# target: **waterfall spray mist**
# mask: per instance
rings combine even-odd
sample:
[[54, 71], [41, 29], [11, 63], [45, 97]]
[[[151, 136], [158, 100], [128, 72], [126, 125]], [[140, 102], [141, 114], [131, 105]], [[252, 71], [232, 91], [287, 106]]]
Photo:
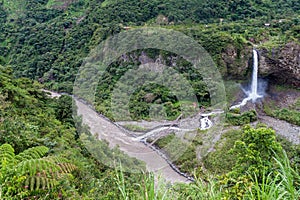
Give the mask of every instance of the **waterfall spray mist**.
[[243, 99], [241, 103], [237, 105], [235, 105], [229, 108], [232, 109], [239, 108], [245, 105], [251, 99], [254, 104], [258, 98], [262, 98], [264, 96], [260, 94], [258, 94], [258, 52], [255, 50], [253, 50], [253, 70], [252, 75], [251, 86], [250, 91], [244, 90], [243, 90], [247, 95], [248, 96], [244, 99]]
[[250, 94], [247, 96], [252, 100], [253, 104], [257, 99], [263, 97], [261, 96], [257, 93], [258, 87], [258, 77], [257, 79], [258, 73], [258, 54], [256, 50], [253, 50], [253, 69], [252, 78]]

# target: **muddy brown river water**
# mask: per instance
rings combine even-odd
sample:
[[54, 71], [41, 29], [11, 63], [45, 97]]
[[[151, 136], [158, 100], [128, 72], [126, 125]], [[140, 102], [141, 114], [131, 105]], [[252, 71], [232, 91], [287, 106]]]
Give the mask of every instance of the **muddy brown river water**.
[[[157, 177], [159, 176], [167, 181], [172, 183], [177, 182], [190, 183], [188, 182], [192, 182], [187, 178], [174, 170], [166, 160], [157, 152], [148, 146], [132, 137], [127, 135], [118, 127], [116, 125], [100, 115], [91, 108], [91, 107], [75, 98], [74, 98], [77, 108], [77, 115], [82, 116], [83, 123], [90, 127], [90, 131], [93, 135], [97, 135], [99, 139], [108, 141], [111, 148], [112, 147], [119, 146], [119, 149], [124, 152], [131, 157], [133, 157], [145, 162], [148, 171], [154, 172]], [[44, 90], [46, 92], [50, 93], [53, 98], [61, 96], [61, 94], [50, 91]]]

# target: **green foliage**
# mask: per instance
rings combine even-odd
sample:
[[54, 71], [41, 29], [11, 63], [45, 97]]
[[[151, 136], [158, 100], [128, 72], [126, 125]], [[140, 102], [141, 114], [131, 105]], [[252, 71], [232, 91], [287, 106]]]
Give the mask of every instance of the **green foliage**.
[[275, 175], [275, 178], [274, 176], [271, 172], [270, 174], [263, 174], [262, 180], [260, 182], [255, 174], [253, 175], [252, 180], [254, 184], [253, 184], [252, 188], [249, 189], [249, 193], [248, 195], [250, 199], [261, 199], [259, 200], [268, 199], [284, 199], [282, 198], [286, 195], [287, 191], [281, 190], [280, 186], [282, 182], [280, 182], [279, 174]]
[[299, 114], [300, 106], [300, 99], [297, 99], [294, 104], [288, 106], [290, 107], [286, 108], [278, 108], [272, 101], [264, 104], [264, 110], [267, 115], [283, 120], [296, 125], [300, 125], [300, 112]]
[[[38, 191], [42, 190], [51, 189], [58, 185], [58, 180], [63, 177], [62, 175], [72, 172], [76, 168], [74, 165], [67, 163], [65, 159], [61, 159], [57, 157], [43, 157], [49, 150], [46, 146], [35, 147], [31, 148], [24, 151], [17, 155], [14, 154], [14, 150], [11, 145], [7, 144], [3, 144], [0, 148], [1, 168], [0, 167], [1, 175], [1, 194], [3, 198], [14, 196], [24, 198]], [[39, 192], [42, 194], [43, 192]], [[30, 191], [26, 190], [29, 189]]]
[[[95, 158], [82, 142], [81, 140], [75, 140], [81, 135], [90, 134], [88, 129], [82, 125], [79, 117], [74, 120], [70, 117], [72, 100], [68, 97], [64, 96], [60, 99], [51, 99], [47, 97], [45, 93], [40, 90], [41, 86], [35, 82], [25, 79], [14, 79], [10, 68], [1, 67], [0, 80], [0, 102], [0, 144], [4, 144], [0, 148], [0, 171], [1, 199], [21, 199], [32, 198], [55, 199], [61, 198], [80, 199], [120, 199], [118, 189], [114, 179], [115, 172]], [[119, 160], [131, 169], [136, 168], [141, 169], [141, 163], [136, 160], [133, 160], [116, 148], [112, 152], [107, 143], [103, 141], [97, 141], [95, 145], [98, 155], [103, 155], [110, 159], [115, 158]], [[140, 181], [141, 177], [137, 174], [125, 174], [126, 184], [131, 186]], [[131, 190], [134, 193], [139, 190], [137, 186]], [[74, 126], [75, 122], [79, 126], [77, 131]]]
[[[66, 96], [56, 100], [51, 100], [40, 90], [41, 86], [35, 82], [26, 78], [16, 79], [12, 76], [31, 78], [43, 83], [48, 87], [60, 91], [72, 91], [74, 79], [83, 59], [92, 49], [109, 36], [120, 32], [124, 26], [157, 25], [167, 24], [167, 28], [178, 30], [192, 37], [205, 47], [216, 62], [221, 73], [225, 77], [242, 79], [247, 76], [248, 71], [237, 72], [240, 66], [244, 66], [249, 58], [250, 41], [263, 47], [272, 48], [292, 40], [299, 41], [299, 15], [300, 5], [297, 0], [261, 1], [250, 0], [240, 1], [204, 1], [188, 0], [180, 1], [172, 0], [167, 2], [159, 0], [141, 1], [126, 0], [96, 1], [75, 0], [77, 1], [45, 0], [12, 1], [4, 0], [0, 2], [0, 65], [11, 65], [14, 71], [7, 67], [0, 67], [0, 168], [1, 199], [68, 199], [193, 199], [269, 199], [282, 197], [284, 199], [299, 199], [299, 172], [294, 168], [299, 160], [296, 149], [293, 155], [291, 165], [289, 159], [272, 161], [273, 151], [279, 153], [280, 148], [274, 140], [274, 132], [262, 127], [255, 130], [246, 127], [242, 138], [236, 145], [235, 150], [238, 162], [233, 171], [218, 183], [216, 177], [206, 180], [197, 178], [196, 183], [169, 190], [162, 186], [157, 186], [162, 192], [156, 189], [153, 175], [134, 175], [112, 170], [95, 158], [82, 142], [78, 140], [79, 135], [90, 137], [88, 129], [81, 125], [76, 132], [71, 114], [71, 98]], [[165, 106], [169, 120], [177, 117], [181, 103], [166, 88], [158, 86], [142, 88], [132, 96], [131, 111], [135, 119], [149, 117], [147, 102]], [[195, 146], [203, 143], [201, 139], [192, 141], [190, 147], [173, 135], [157, 141], [182, 170], [190, 172], [199, 165], [196, 161]], [[118, 61], [110, 66], [104, 79], [100, 84], [97, 99], [97, 109], [110, 117], [110, 93], [118, 80], [128, 70], [141, 64], [136, 60], [128, 63]], [[175, 68], [188, 79], [194, 89], [201, 106], [209, 106], [211, 101], [205, 84], [200, 75], [195, 73], [184, 59], [178, 58], [178, 64]], [[221, 171], [221, 166], [211, 167], [217, 160], [229, 164], [224, 167], [229, 169], [235, 157], [225, 152], [223, 158], [221, 151], [228, 151], [235, 137], [229, 134], [230, 140], [218, 144], [216, 151], [210, 154], [205, 164], [215, 171]], [[99, 156], [108, 160], [114, 156], [128, 167], [139, 167], [141, 163], [131, 159], [115, 148], [112, 152], [105, 142], [98, 141], [92, 145]], [[267, 111], [274, 116], [299, 125], [299, 108], [292, 107]], [[252, 111], [246, 114], [227, 113], [228, 122], [235, 125], [240, 125], [256, 120], [256, 113]], [[150, 49], [145, 51], [149, 58], [156, 59], [160, 54], [170, 67], [169, 59], [173, 54]], [[186, 152], [178, 160], [175, 153], [186, 147]], [[233, 61], [226, 57], [227, 51], [232, 51], [234, 56]], [[153, 101], [148, 98], [150, 93], [155, 95]], [[268, 22], [272, 25], [267, 28], [263, 24]], [[174, 191], [179, 192], [173, 197]], [[283, 23], [279, 22], [282, 17]], [[76, 123], [82, 122], [77, 119]]]
[[15, 157], [14, 152], [14, 150], [11, 145], [7, 144], [4, 144], [0, 146], [1, 158], [1, 163], [7, 162], [11, 162], [13, 161]]
[[135, 120], [140, 119], [147, 119], [151, 117], [150, 115], [149, 117], [150, 104], [156, 104], [154, 103], [160, 104], [165, 107], [166, 113], [168, 119], [176, 119], [177, 116], [178, 118], [180, 106], [176, 105], [178, 101], [174, 95], [172, 95], [169, 89], [164, 87], [153, 84], [154, 85], [148, 85], [142, 88], [134, 94], [130, 103], [129, 108], [131, 112], [131, 118]]
[[193, 200], [204, 199], [210, 200], [221, 199], [225, 196], [222, 192], [222, 188], [220, 187], [218, 183], [213, 177], [209, 177], [205, 179], [200, 177], [195, 176], [195, 182], [191, 184], [187, 185], [180, 185], [176, 187], [175, 186], [175, 191], [178, 191], [179, 195], [178, 199], [189, 199]]
[[274, 154], [270, 162], [273, 162], [274, 166], [271, 171], [262, 173], [260, 177], [256, 172], [250, 175], [248, 171], [243, 172], [242, 176], [228, 180], [229, 177], [223, 176], [217, 178], [214, 176], [210, 176], [203, 178], [199, 178], [199, 176], [195, 175], [195, 182], [188, 185], [175, 185], [174, 190], [179, 193], [179, 199], [212, 199], [210, 200], [219, 199], [247, 199], [252, 200], [285, 199], [289, 200], [298, 199], [300, 194], [299, 173], [289, 164], [290, 161], [284, 151], [281, 156]]
[[227, 102], [234, 102], [236, 97], [235, 96], [240, 90], [240, 86], [236, 81], [232, 81], [228, 80], [229, 81], [224, 81], [224, 84], [226, 92], [226, 96]]
[[274, 111], [274, 115], [276, 118], [284, 120], [293, 124], [295, 124], [299, 126], [300, 126], [300, 115], [299, 111], [287, 109], [286, 108], [282, 108], [284, 109], [276, 110]]
[[282, 152], [284, 153], [284, 156], [282, 157], [276, 156], [275, 160], [277, 165], [279, 166], [279, 174], [282, 181], [281, 183], [282, 183], [283, 190], [286, 191], [285, 196], [286, 199], [299, 199], [300, 195], [300, 182], [299, 169], [295, 169], [291, 167], [290, 162], [287, 155], [286, 156], [286, 152]]
[[237, 154], [238, 158], [236, 166], [237, 173], [243, 173], [246, 171], [250, 173], [263, 174], [263, 172], [269, 172], [272, 168], [272, 163], [270, 163], [275, 154], [282, 152], [282, 148], [280, 144], [276, 140], [275, 131], [269, 128], [261, 127], [256, 129], [252, 128], [248, 125], [243, 128], [243, 133], [242, 137], [240, 141], [236, 141], [233, 152]]
[[[247, 62], [249, 52], [246, 47], [251, 47], [247, 40], [257, 43], [268, 41], [272, 42], [277, 41], [286, 41], [292, 38], [297, 38], [297, 29], [299, 10], [299, 4], [296, 0], [282, 1], [272, 1], [258, 2], [253, 0], [220, 2], [216, 0], [210, 1], [202, 1], [190, 0], [165, 2], [160, 0], [141, 1], [137, 2], [132, 0], [90, 1], [81, 0], [71, 1], [54, 0], [48, 1], [14, 1], [4, 0], [0, 8], [1, 24], [0, 41], [0, 63], [5, 63], [10, 65], [15, 69], [14, 73], [19, 77], [28, 77], [45, 83], [49, 87], [56, 90], [72, 92], [72, 83], [75, 79], [75, 75], [83, 60], [92, 49], [109, 36], [120, 32], [124, 26], [134, 26], [162, 24], [179, 25], [171, 28], [179, 30], [195, 38], [214, 58], [222, 74], [226, 76], [235, 73], [235, 68]], [[228, 69], [221, 55], [228, 48], [235, 50], [237, 57]], [[264, 23], [272, 21], [270, 28], [266, 29]], [[282, 35], [287, 35], [286, 40], [282, 40]], [[278, 22], [281, 18], [285, 19], [282, 23]], [[242, 76], [234, 75], [240, 78], [246, 75], [242, 73]], [[201, 25], [194, 25], [200, 21]], [[271, 14], [268, 10], [274, 10]], [[222, 17], [223, 22], [219, 23]]]
[[156, 145], [160, 148], [164, 148], [165, 147], [176, 137], [175, 134], [170, 134], [157, 140], [155, 144]]
[[278, 169], [275, 173], [271, 172], [268, 174], [264, 174], [260, 182], [256, 174], [252, 175], [252, 180], [254, 184], [253, 185], [246, 195], [250, 199], [290, 199], [288, 200], [298, 199], [300, 196], [300, 188], [299, 182], [300, 178], [299, 173], [293, 169], [290, 165], [290, 161], [287, 156], [285, 152], [283, 157], [276, 156], [275, 160], [278, 167]]
[[[134, 120], [144, 119], [148, 120], [152, 118], [150, 108], [155, 110], [155, 106], [160, 107], [152, 113], [159, 115], [154, 118], [173, 120], [177, 118], [182, 110], [183, 105], [189, 105], [186, 113], [192, 113], [196, 111], [190, 99], [195, 95], [200, 105], [205, 107], [210, 105], [210, 96], [207, 87], [207, 85], [199, 72], [191, 67], [191, 64], [181, 57], [168, 52], [151, 49], [147, 49], [143, 51], [139, 50], [132, 52], [126, 54], [126, 61], [121, 61], [119, 60], [111, 64], [104, 73], [103, 76], [98, 85], [95, 99], [96, 103], [96, 110], [108, 117], [112, 119], [112, 107], [111, 103], [112, 93], [115, 92], [116, 86], [120, 90], [119, 94], [124, 94], [124, 96], [120, 96], [119, 99], [113, 99], [117, 102], [123, 103], [125, 99], [129, 97], [125, 95], [131, 90], [132, 84], [140, 83], [131, 95], [129, 104], [130, 118]], [[162, 54], [168, 65], [172, 65], [172, 59], [176, 58], [176, 64], [173, 68], [181, 73], [188, 81], [192, 88], [180, 88], [175, 95], [173, 91], [165, 86], [155, 83], [147, 83], [143, 84], [143, 79], [140, 78], [141, 74], [138, 76], [129, 76], [128, 78], [124, 78], [125, 73], [129, 70], [137, 70], [141, 63], [137, 57], [138, 56], [142, 55], [150, 57], [157, 60]], [[177, 86], [173, 81], [173, 88], [185, 86], [180, 81], [176, 81]], [[153, 78], [157, 77], [157, 73], [152, 72], [144, 75]], [[116, 120], [129, 120], [129, 116], [120, 116], [119, 119], [113, 119]], [[118, 110], [122, 111], [122, 106], [116, 105], [115, 106]], [[179, 96], [187, 98], [185, 99], [178, 99]], [[172, 80], [164, 80], [167, 82]], [[123, 80], [119, 80], [123, 77]], [[119, 84], [125, 82], [127, 83]]]
[[72, 97], [65, 95], [61, 95], [54, 106], [56, 118], [64, 123], [69, 124], [74, 126], [74, 123], [72, 115], [73, 115], [72, 101]]
[[231, 151], [230, 150], [234, 147], [235, 141], [240, 140], [241, 138], [242, 131], [238, 130], [231, 130], [222, 134], [221, 138], [217, 143], [214, 148], [215, 148], [215, 151], [211, 152], [205, 157], [203, 159], [204, 166], [210, 173], [215, 174], [224, 174], [230, 172], [235, 164], [238, 156]]
[[196, 146], [195, 144], [184, 141], [180, 138], [174, 134], [170, 134], [168, 135], [158, 139], [159, 140], [155, 141], [154, 145], [156, 145], [166, 153], [168, 157], [182, 172], [186, 172], [190, 174], [192, 174], [194, 170], [198, 167], [199, 163], [196, 156]]
[[141, 126], [136, 125], [132, 124], [127, 124], [122, 126], [129, 130], [139, 132], [143, 132], [147, 130], [147, 129]]
[[243, 132], [241, 140], [236, 141], [234, 147], [232, 151], [237, 157], [233, 170], [221, 178], [221, 183], [228, 186], [227, 193], [236, 196], [239, 200], [247, 193], [248, 189], [252, 187], [253, 183], [250, 177], [252, 176], [256, 176], [258, 182], [261, 183], [265, 180], [267, 174], [271, 173], [274, 169], [276, 165], [273, 159], [276, 155], [282, 155], [282, 148], [280, 144], [276, 140], [275, 131], [269, 128], [263, 127], [256, 128], [252, 128], [248, 125], [243, 128]]
[[300, 156], [300, 145], [293, 144], [285, 138], [283, 137], [281, 137], [277, 136], [279, 137], [278, 139], [281, 144], [287, 155], [289, 160], [290, 160], [290, 165], [293, 167], [291, 168], [300, 169], [300, 159], [299, 154]]
[[239, 114], [231, 112], [227, 112], [226, 115], [226, 121], [231, 124], [236, 126], [248, 124], [257, 120], [257, 114], [255, 110], [252, 110], [244, 112], [241, 114]]
[[177, 195], [174, 194], [172, 186], [169, 185], [165, 183], [163, 179], [159, 177], [155, 177], [153, 173], [147, 173], [143, 172], [141, 175], [141, 181], [134, 184], [137, 185], [138, 190], [136, 192], [132, 191], [132, 186], [126, 184], [125, 177], [126, 179], [124, 172], [122, 171], [123, 169], [121, 164], [120, 166], [115, 169], [115, 176], [114, 178], [118, 187], [118, 189], [121, 194], [119, 199], [127, 200], [128, 199], [155, 200], [174, 199], [178, 199]]
[[121, 151], [116, 147], [117, 148], [110, 149], [107, 142], [97, 141], [95, 137], [84, 134], [81, 134], [80, 139], [92, 156], [107, 167], [114, 167], [116, 162], [118, 162], [122, 164], [123, 168], [123, 170], [130, 171], [134, 171], [137, 173], [143, 170], [145, 170], [144, 163], [134, 158], [130, 159]]
[[15, 159], [18, 161], [16, 162], [21, 162], [25, 160], [38, 159], [44, 156], [49, 150], [50, 149], [44, 146], [38, 146], [40, 147], [35, 147], [27, 149], [24, 151], [18, 154]]

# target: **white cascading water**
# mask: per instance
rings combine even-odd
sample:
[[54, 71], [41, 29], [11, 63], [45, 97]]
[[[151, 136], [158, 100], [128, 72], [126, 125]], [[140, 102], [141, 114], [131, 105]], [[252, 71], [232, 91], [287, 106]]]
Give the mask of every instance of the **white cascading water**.
[[209, 116], [207, 116], [200, 119], [200, 130], [205, 130], [211, 128], [213, 124], [211, 120], [207, 117]]
[[257, 93], [258, 87], [258, 77], [257, 79], [258, 73], [258, 52], [255, 50], [253, 50], [253, 69], [252, 78], [251, 87], [250, 91], [246, 91], [247, 96], [245, 99], [244, 98], [240, 104], [230, 107], [230, 110], [233, 109], [239, 108], [245, 105], [250, 100], [252, 100], [253, 104], [258, 98], [262, 98], [262, 96]]
[[205, 113], [201, 114], [200, 121], [200, 130], [206, 130], [212, 127], [213, 126], [213, 122], [209, 119], [209, 116], [211, 116], [215, 114], [220, 114], [225, 112], [222, 110], [215, 110], [209, 113]]
[[255, 99], [261, 98], [260, 94], [259, 96], [257, 92], [258, 84], [258, 77], [257, 79], [258, 73], [258, 54], [256, 50], [253, 50], [253, 72], [252, 77], [251, 90], [251, 94], [250, 92], [249, 97], [251, 97], [253, 103], [257, 100]]

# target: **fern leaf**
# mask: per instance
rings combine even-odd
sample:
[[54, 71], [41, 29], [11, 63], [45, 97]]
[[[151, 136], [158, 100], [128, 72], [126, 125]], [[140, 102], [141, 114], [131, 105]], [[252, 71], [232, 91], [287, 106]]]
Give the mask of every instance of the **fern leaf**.
[[42, 158], [40, 159], [33, 159], [24, 161], [20, 163], [16, 166], [16, 170], [19, 174], [20, 175], [27, 175], [34, 176], [39, 172], [43, 171], [44, 170], [46, 174], [52, 176], [51, 174], [55, 171], [59, 171], [60, 169], [55, 163], [48, 161]]
[[15, 156], [13, 147], [9, 144], [4, 144], [0, 146], [0, 165], [1, 169], [3, 167], [4, 163], [9, 164], [13, 164], [14, 162]]
[[68, 163], [63, 163], [65, 164], [60, 164], [60, 166], [61, 170], [65, 173], [69, 173], [75, 170], [76, 168], [76, 166], [72, 164]]
[[44, 185], [48, 188], [46, 189], [51, 189], [55, 187], [56, 184], [57, 186], [58, 182], [58, 181], [54, 179], [52, 179], [46, 178], [45, 181], [46, 181], [46, 185]]
[[31, 178], [27, 178], [25, 181], [25, 188], [29, 188], [30, 182], [29, 183], [30, 179]]
[[50, 149], [44, 146], [39, 146], [37, 147], [30, 148], [22, 152], [16, 156], [16, 160], [19, 162], [26, 161], [24, 160], [38, 159], [43, 157], [49, 150]]
[[33, 191], [34, 189], [35, 177], [30, 177], [30, 190]]
[[51, 156], [43, 158], [47, 160], [48, 160], [57, 164], [57, 165], [60, 169], [60, 173], [69, 173], [73, 171], [77, 168], [75, 165], [68, 163], [68, 160], [64, 158], [56, 156]]
[[[37, 155], [35, 150], [31, 149], [30, 151], [22, 152], [27, 154], [19, 154], [20, 156], [19, 160], [24, 159], [23, 161], [18, 163], [15, 168], [16, 171], [19, 176], [24, 176], [28, 177], [25, 182], [25, 187], [31, 190], [31, 191], [43, 189], [50, 189], [54, 187], [58, 184], [58, 180], [64, 177], [63, 175], [71, 172], [76, 169], [76, 166], [72, 164], [67, 162], [67, 159], [61, 157], [55, 156], [50, 156], [37, 159], [32, 157], [36, 156], [37, 157], [41, 156], [42, 154]], [[46, 152], [46, 148], [42, 151]], [[28, 157], [26, 155], [32, 155]], [[27, 159], [31, 157], [32, 159]]]
[[42, 185], [42, 189], [45, 189], [47, 187], [46, 182], [47, 179], [44, 177], [42, 178], [41, 179]]
[[56, 179], [50, 178], [39, 176], [31, 176], [27, 178], [25, 182], [25, 188], [27, 188], [31, 191], [43, 189], [41, 190], [50, 189], [51, 189], [55, 187], [58, 183], [58, 181]]
[[34, 176], [37, 172], [37, 164], [38, 160], [34, 159], [35, 160], [31, 160], [30, 166], [31, 166], [30, 172], [30, 176]]
[[68, 161], [68, 160], [59, 156], [50, 156], [43, 158], [53, 162], [57, 164], [63, 163], [67, 163]]
[[42, 177], [38, 176], [37, 175], [36, 180], [35, 186], [36, 190], [40, 189], [41, 183], [41, 181]]
[[46, 179], [47, 185], [46, 185], [48, 189], [51, 188], [50, 182], [49, 179]]
[[42, 186], [43, 189], [51, 189], [51, 185], [50, 182], [54, 180], [48, 178], [44, 177], [45, 178], [42, 178], [43, 185]]

